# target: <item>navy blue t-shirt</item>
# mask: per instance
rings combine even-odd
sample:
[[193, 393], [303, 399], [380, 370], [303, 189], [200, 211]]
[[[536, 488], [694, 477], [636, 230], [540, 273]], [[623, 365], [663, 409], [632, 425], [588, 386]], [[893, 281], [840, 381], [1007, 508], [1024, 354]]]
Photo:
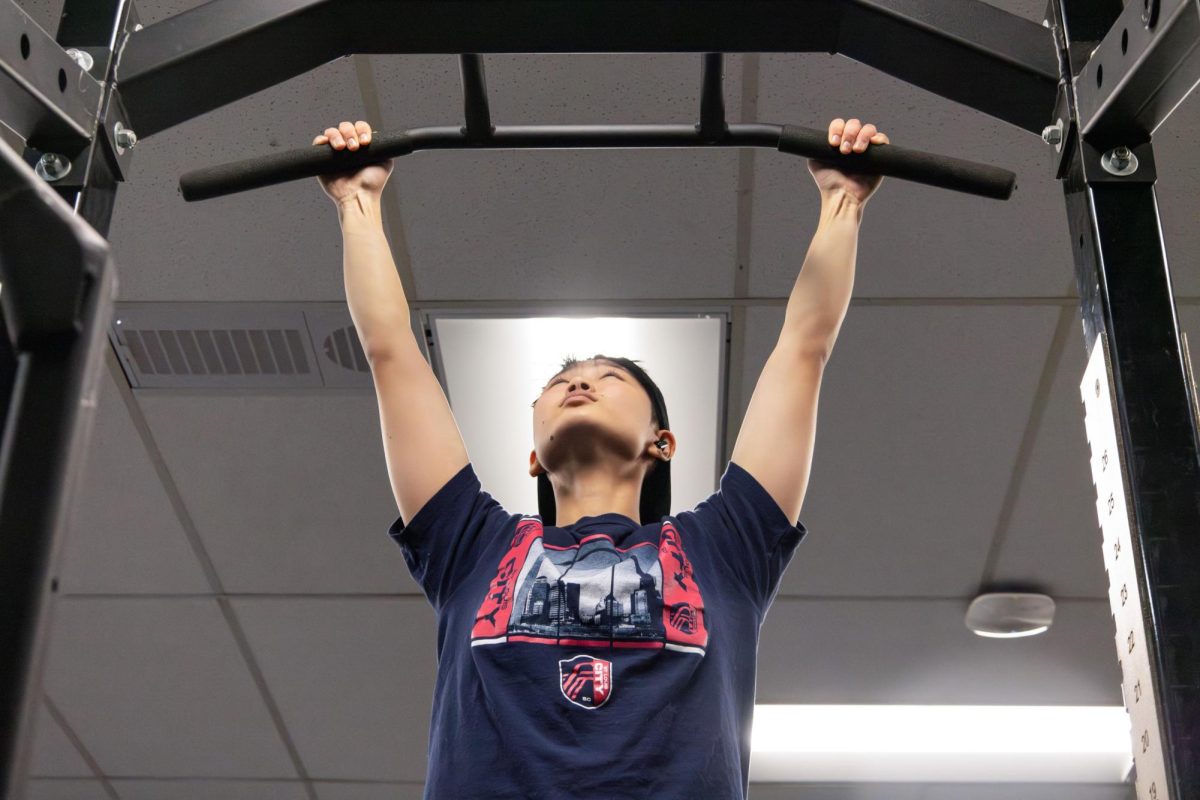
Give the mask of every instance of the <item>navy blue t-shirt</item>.
[[604, 798], [608, 800], [743, 800], [747, 791], [759, 628], [778, 589], [780, 579], [806, 529], [792, 523], [752, 474], [730, 461], [717, 491], [695, 508], [647, 526], [616, 512], [586, 517], [567, 527], [542, 526], [540, 517], [508, 513], [482, 486], [469, 463], [437, 492], [407, 525], [398, 517], [388, 531], [436, 613], [438, 666], [430, 730], [425, 800]]

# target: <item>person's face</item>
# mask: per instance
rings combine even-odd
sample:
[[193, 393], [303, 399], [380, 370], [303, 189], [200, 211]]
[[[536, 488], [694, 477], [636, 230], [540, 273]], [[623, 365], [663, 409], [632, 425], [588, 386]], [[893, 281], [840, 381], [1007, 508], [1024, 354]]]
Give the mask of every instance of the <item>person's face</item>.
[[658, 437], [658, 431], [651, 421], [652, 410], [649, 395], [633, 375], [622, 367], [612, 362], [599, 360], [581, 362], [551, 378], [533, 404], [534, 453], [531, 457], [531, 475], [554, 470], [565, 461], [591, 461], [599, 459], [615, 459], [636, 463]]

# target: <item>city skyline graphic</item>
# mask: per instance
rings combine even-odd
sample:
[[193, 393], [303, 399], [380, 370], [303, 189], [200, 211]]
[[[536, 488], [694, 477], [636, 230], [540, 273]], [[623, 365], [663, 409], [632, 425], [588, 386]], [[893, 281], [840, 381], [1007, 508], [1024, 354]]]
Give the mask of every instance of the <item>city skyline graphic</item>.
[[471, 633], [471, 646], [519, 642], [550, 645], [664, 649], [704, 655], [708, 640], [707, 615], [691, 562], [684, 551], [682, 536], [670, 520], [663, 520], [657, 541], [643, 542], [624, 548], [617, 547], [611, 535], [595, 533], [571, 545], [546, 545], [540, 519], [521, 518], [481, 602]]
[[518, 578], [508, 633], [541, 637], [654, 642], [661, 641], [665, 635], [662, 622], [662, 570], [658, 560], [658, 550], [651, 542], [635, 546], [624, 552], [617, 550], [606, 536], [584, 541], [578, 548], [558, 548], [547, 546], [539, 539], [531, 545], [525, 566]]

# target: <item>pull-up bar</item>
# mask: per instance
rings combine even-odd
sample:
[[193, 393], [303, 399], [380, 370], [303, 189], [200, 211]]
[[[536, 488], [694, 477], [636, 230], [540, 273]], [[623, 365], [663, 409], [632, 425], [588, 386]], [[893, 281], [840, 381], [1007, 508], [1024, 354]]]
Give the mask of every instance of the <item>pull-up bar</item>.
[[899, 147], [894, 145], [874, 145], [864, 152], [844, 154], [829, 145], [825, 130], [757, 122], [727, 124], [723, 100], [723, 53], [704, 53], [703, 60], [700, 124], [494, 126], [491, 122], [482, 60], [479, 54], [460, 55], [465, 116], [462, 129], [448, 126], [415, 128], [394, 135], [372, 131], [371, 145], [354, 151], [312, 146], [188, 172], [179, 179], [184, 200], [195, 201], [325, 174], [353, 171], [372, 163], [421, 150], [448, 149], [549, 149], [724, 147], [772, 147], [784, 153], [829, 161], [847, 172], [894, 177], [989, 198], [1009, 199], [1016, 185], [1016, 174], [998, 167]]

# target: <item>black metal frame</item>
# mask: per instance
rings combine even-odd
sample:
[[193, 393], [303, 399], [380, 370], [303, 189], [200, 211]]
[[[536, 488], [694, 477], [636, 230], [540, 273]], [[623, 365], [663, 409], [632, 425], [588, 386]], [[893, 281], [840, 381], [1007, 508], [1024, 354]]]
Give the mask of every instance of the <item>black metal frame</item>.
[[[1135, 762], [1156, 755], [1166, 764], [1163, 785], [1139, 786], [1139, 794], [1157, 799], [1200, 797], [1200, 475], [1194, 389], [1187, 380], [1154, 190], [1153, 133], [1200, 80], [1200, 0], [1050, 0], [1044, 27], [975, 0], [576, 0], [458, 0], [216, 0], [141, 30], [130, 0], [67, 0], [56, 38], [38, 28], [12, 0], [0, 0], [0, 118], [27, 143], [23, 162], [0, 143], [0, 310], [8, 340], [0, 336], [0, 411], [4, 411], [0, 455], [0, 781], [7, 797], [20, 797], [39, 692], [40, 668], [64, 515], [86, 443], [104, 332], [110, 322], [115, 281], [105, 242], [116, 188], [131, 156], [127, 128], [144, 137], [339, 58], [354, 53], [458, 53], [462, 59], [465, 112], [464, 147], [491, 130], [480, 56], [487, 53], [686, 52], [705, 53], [699, 138], [729, 147], [720, 90], [720, 52], [836, 52], [1036, 134], [1053, 144], [1052, 177], [1063, 181], [1087, 348], [1104, 347], [1111, 364], [1139, 566], [1137, 580], [1143, 602], [1160, 754], [1135, 753]], [[56, 165], [72, 164], [66, 176], [47, 183], [35, 171]], [[86, 72], [65, 48], [90, 55], [96, 63]]]

